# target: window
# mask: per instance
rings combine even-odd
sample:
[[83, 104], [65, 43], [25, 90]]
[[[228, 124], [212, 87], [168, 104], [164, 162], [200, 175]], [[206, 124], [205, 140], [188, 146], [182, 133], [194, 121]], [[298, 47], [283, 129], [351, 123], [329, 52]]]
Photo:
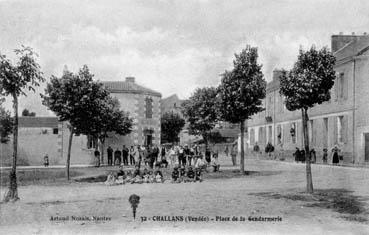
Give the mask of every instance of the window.
[[313, 124], [313, 120], [311, 120], [309, 121], [308, 132], [309, 138], [309, 142], [312, 146], [314, 143], [314, 135], [313, 128], [314, 128]]
[[335, 86], [336, 94], [336, 99], [341, 100], [345, 100], [347, 97], [347, 87], [346, 80], [348, 79], [345, 79], [344, 73], [339, 73], [339, 74], [336, 80], [336, 88]]
[[58, 134], [58, 128], [53, 128], [53, 134]]
[[90, 149], [95, 149], [97, 146], [97, 140], [90, 135], [88, 135], [87, 138], [87, 148]]
[[296, 123], [292, 123], [291, 126], [290, 132], [292, 140], [292, 143], [295, 144], [296, 142]]
[[253, 128], [251, 128], [250, 131], [250, 144], [253, 145], [255, 144], [255, 132]]
[[342, 144], [346, 142], [347, 132], [346, 134], [347, 129], [347, 125], [345, 116], [338, 116], [337, 119], [337, 143]]
[[152, 105], [153, 101], [152, 98], [148, 97], [145, 100], [146, 114], [146, 118], [152, 118], [153, 108], [153, 103]]

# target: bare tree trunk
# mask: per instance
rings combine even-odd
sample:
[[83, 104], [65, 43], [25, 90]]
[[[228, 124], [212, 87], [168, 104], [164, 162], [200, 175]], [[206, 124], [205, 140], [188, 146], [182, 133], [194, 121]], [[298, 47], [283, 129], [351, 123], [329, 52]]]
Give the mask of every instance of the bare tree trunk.
[[241, 174], [245, 174], [244, 167], [244, 123], [242, 120], [240, 124], [241, 138], [241, 149], [240, 164], [240, 168]]
[[308, 128], [307, 124], [308, 118], [307, 109], [302, 109], [302, 120], [303, 130], [304, 142], [305, 152], [306, 170], [307, 188], [306, 187], [307, 193], [313, 193], [313, 187], [312, 176], [310, 159], [309, 144]]
[[67, 179], [69, 182], [70, 178], [70, 164], [71, 150], [72, 142], [74, 131], [73, 125], [72, 127], [71, 125], [70, 130], [69, 142], [68, 149], [66, 165], [66, 169]]
[[16, 201], [19, 200], [17, 188], [17, 182], [16, 171], [17, 159], [18, 139], [18, 98], [16, 94], [13, 94], [13, 107], [14, 111], [13, 140], [13, 159], [12, 168], [10, 172], [9, 179], [10, 179], [9, 190], [5, 196], [4, 198], [4, 202], [12, 201]]

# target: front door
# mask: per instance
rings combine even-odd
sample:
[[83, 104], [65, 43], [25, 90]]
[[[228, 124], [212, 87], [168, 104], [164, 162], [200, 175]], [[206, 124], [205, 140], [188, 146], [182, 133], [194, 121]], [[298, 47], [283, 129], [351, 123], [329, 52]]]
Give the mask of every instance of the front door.
[[369, 133], [364, 133], [365, 143], [365, 162], [369, 162]]
[[152, 144], [152, 136], [153, 135], [150, 134], [146, 135], [145, 145], [146, 144], [148, 146]]

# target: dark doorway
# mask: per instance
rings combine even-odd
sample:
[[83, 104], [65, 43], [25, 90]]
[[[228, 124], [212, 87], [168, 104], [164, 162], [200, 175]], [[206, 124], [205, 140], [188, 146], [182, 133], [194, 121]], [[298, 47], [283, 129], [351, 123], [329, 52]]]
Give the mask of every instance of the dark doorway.
[[365, 162], [369, 162], [369, 133], [364, 133], [365, 141]]
[[150, 134], [146, 135], [145, 140], [145, 144], [148, 146], [152, 144], [152, 136], [153, 135]]

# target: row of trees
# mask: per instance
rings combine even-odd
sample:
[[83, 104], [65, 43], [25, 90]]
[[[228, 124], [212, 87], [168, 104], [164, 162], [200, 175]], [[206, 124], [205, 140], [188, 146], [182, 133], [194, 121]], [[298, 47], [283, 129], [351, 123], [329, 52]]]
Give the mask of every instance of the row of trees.
[[[212, 87], [200, 88], [196, 89], [189, 99], [183, 103], [183, 113], [189, 123], [189, 129], [191, 134], [202, 135], [207, 145], [207, 137], [218, 121], [224, 121], [240, 124], [241, 143], [240, 166], [241, 173], [244, 173], [244, 134], [247, 129], [245, 126], [245, 121], [258, 112], [264, 110], [262, 102], [266, 95], [266, 82], [261, 70], [262, 66], [258, 62], [258, 55], [257, 48], [248, 46], [238, 54], [235, 54], [235, 58], [233, 62], [233, 69], [222, 74], [221, 84], [216, 88]], [[330, 90], [334, 84], [335, 76], [334, 66], [335, 62], [335, 58], [329, 50], [325, 47], [318, 51], [313, 45], [308, 51], [300, 50], [298, 57], [291, 71], [283, 70], [280, 80], [280, 94], [285, 97], [285, 105], [289, 111], [301, 110], [302, 115], [303, 137], [306, 157], [307, 192], [313, 193], [313, 186], [310, 162], [309, 139], [307, 128], [308, 114], [308, 109], [318, 104], [320, 104], [330, 99]]]
[[[71, 153], [72, 140], [74, 135], [79, 134], [90, 135], [99, 140], [104, 151], [104, 142], [110, 133], [115, 133], [121, 135], [125, 135], [131, 132], [132, 128], [132, 120], [126, 112], [120, 110], [119, 101], [111, 97], [108, 91], [104, 88], [102, 83], [93, 80], [93, 74], [90, 73], [89, 69], [85, 64], [76, 75], [66, 70], [61, 77], [52, 76], [46, 86], [45, 93], [41, 95], [43, 103], [58, 116], [59, 121], [67, 123], [70, 132], [68, 146], [68, 151], [66, 165], [66, 171], [67, 179], [70, 180], [69, 172]], [[9, 189], [4, 198], [4, 201], [14, 201], [19, 199], [18, 195], [16, 173], [18, 141], [18, 97], [21, 95], [26, 95], [25, 90], [35, 91], [35, 87], [39, 86], [45, 79], [36, 60], [37, 56], [30, 47], [23, 47], [19, 50], [14, 50], [19, 60], [14, 64], [4, 55], [0, 55], [0, 94], [3, 96], [11, 96], [13, 99], [13, 106], [14, 116], [10, 117], [10, 113], [1, 108], [0, 109], [1, 134], [2, 140], [7, 141], [7, 136], [13, 132], [13, 159], [12, 168], [10, 174], [10, 180]]]

